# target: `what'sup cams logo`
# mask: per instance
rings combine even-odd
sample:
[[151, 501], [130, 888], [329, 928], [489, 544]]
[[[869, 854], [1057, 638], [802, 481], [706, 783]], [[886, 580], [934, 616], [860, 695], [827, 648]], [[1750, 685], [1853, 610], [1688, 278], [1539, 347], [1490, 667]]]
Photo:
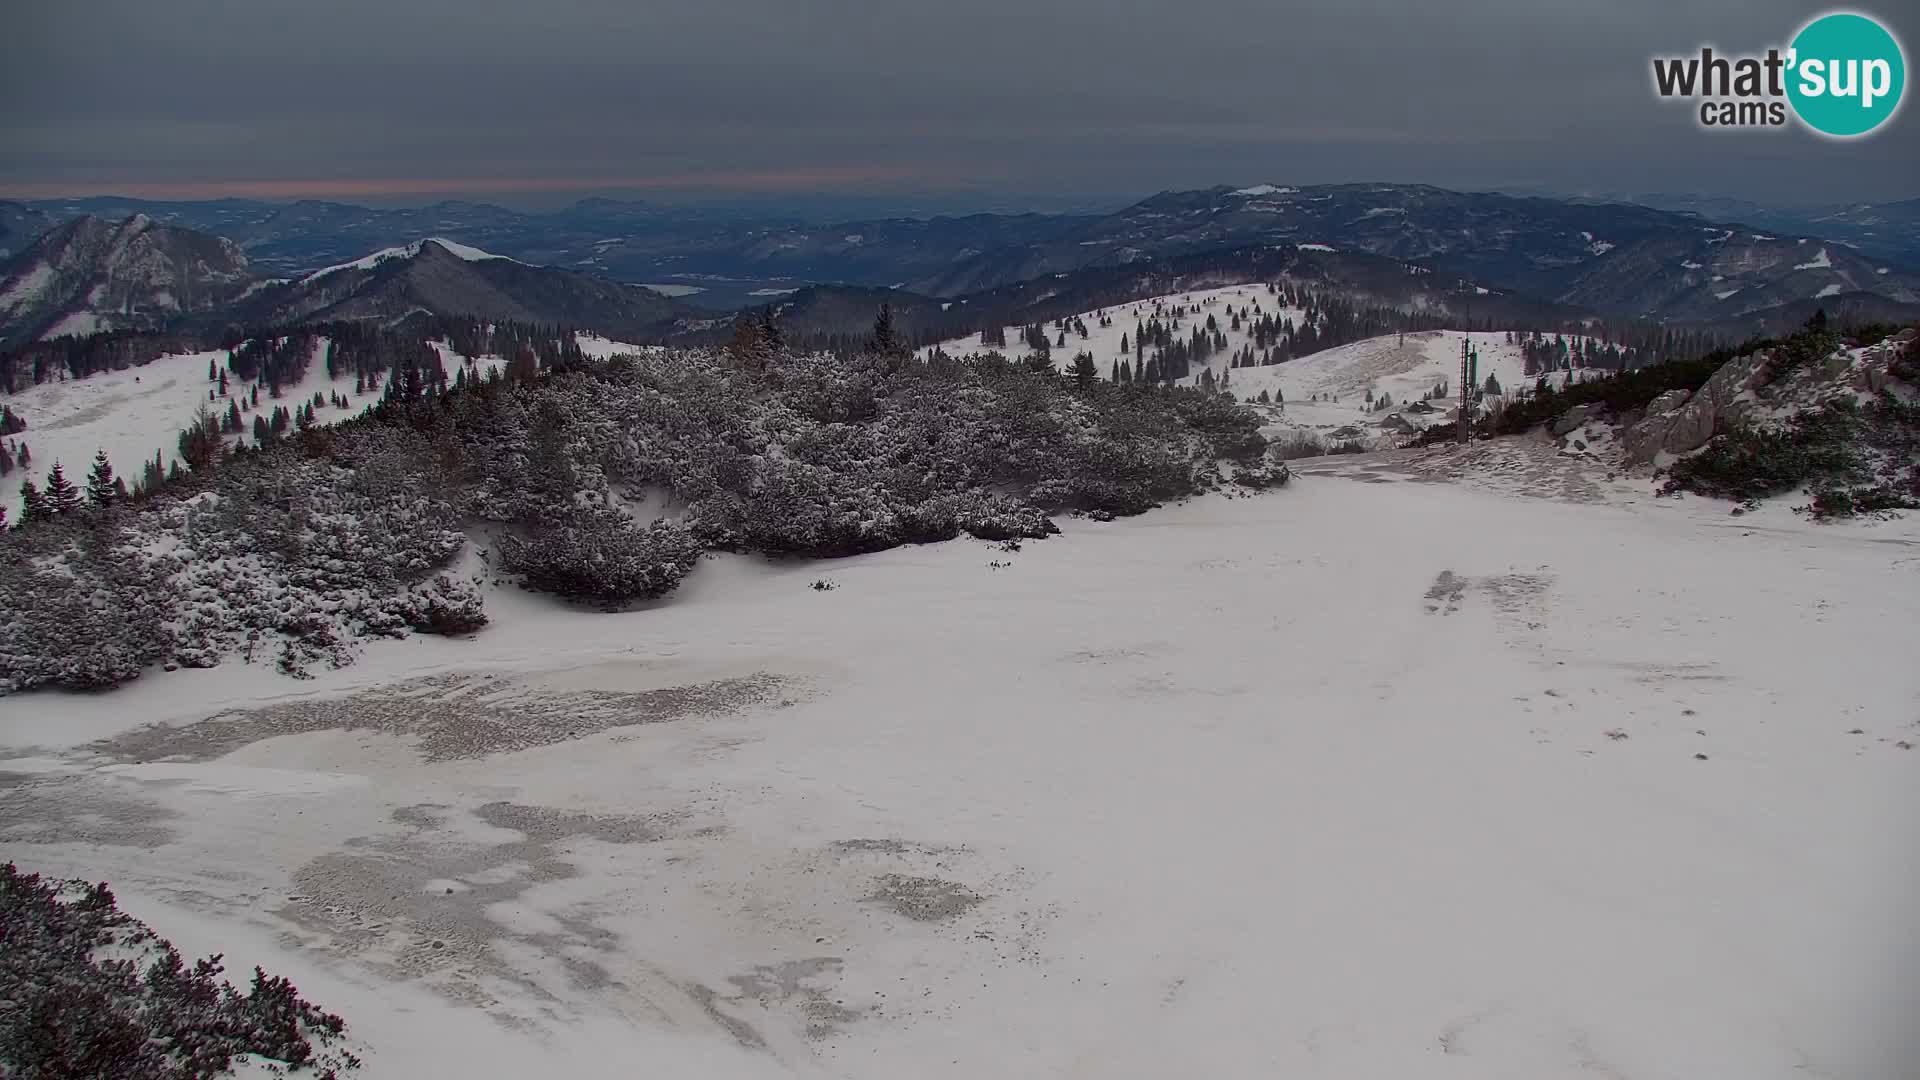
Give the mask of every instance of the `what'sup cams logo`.
[[1864, 136], [1883, 128], [1899, 109], [1905, 86], [1905, 62], [1900, 43], [1883, 23], [1865, 14], [1831, 11], [1800, 27], [1786, 48], [1771, 47], [1762, 55], [1726, 56], [1704, 46], [1696, 55], [1652, 59], [1654, 89], [1660, 98], [1696, 101], [1698, 125], [1709, 129], [1785, 127], [1791, 116], [1818, 134], [1840, 139]]

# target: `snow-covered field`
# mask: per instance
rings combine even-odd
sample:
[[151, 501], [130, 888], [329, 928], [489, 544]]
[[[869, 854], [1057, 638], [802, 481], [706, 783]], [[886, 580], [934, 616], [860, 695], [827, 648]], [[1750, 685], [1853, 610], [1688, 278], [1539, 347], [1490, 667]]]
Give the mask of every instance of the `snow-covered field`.
[[630, 615], [587, 615], [507, 590], [490, 599], [497, 623], [472, 641], [405, 640], [307, 684], [239, 665], [155, 675], [112, 695], [0, 698], [0, 853], [38, 870], [112, 881], [126, 908], [187, 949], [287, 973], [367, 1044], [365, 1076], [1372, 1077], [1894, 1078], [1920, 1059], [1914, 893], [1920, 872], [1920, 677], [1909, 656], [1920, 591], [1920, 526], [1911, 521], [1816, 528], [1776, 506], [1739, 519], [1704, 501], [1528, 498], [1353, 458], [1259, 498], [1212, 496], [1129, 520], [1064, 522], [1064, 536], [1017, 550], [959, 541], [818, 564], [713, 558], [667, 603]]

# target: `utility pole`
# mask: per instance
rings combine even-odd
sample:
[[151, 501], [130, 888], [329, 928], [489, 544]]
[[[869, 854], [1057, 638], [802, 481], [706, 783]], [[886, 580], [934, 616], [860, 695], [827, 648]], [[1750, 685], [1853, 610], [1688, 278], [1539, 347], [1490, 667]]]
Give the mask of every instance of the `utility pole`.
[[1470, 345], [1470, 338], [1464, 336], [1461, 343], [1460, 381], [1460, 402], [1457, 426], [1459, 443], [1463, 446], [1468, 444], [1470, 437], [1470, 409], [1472, 380], [1475, 366], [1475, 357]]

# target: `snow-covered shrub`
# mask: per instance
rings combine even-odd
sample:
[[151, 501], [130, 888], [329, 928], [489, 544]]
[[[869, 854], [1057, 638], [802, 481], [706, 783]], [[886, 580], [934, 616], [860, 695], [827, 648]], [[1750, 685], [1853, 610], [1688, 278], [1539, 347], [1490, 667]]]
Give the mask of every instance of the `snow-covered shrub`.
[[249, 989], [243, 993], [225, 980], [218, 955], [186, 965], [175, 948], [119, 909], [107, 884], [47, 881], [0, 863], [0, 1060], [0, 1075], [26, 1077], [118, 1077], [187, 1080], [224, 1074], [239, 1056], [252, 1054], [276, 1062], [289, 1073], [333, 1080], [361, 1063], [340, 1046], [345, 1021], [305, 1000], [290, 982], [255, 968]]
[[1291, 479], [1290, 469], [1278, 458], [1262, 460], [1248, 465], [1237, 466], [1232, 473], [1232, 481], [1237, 485], [1258, 490], [1286, 485]]
[[0, 543], [0, 640], [0, 692], [46, 686], [96, 690], [126, 682], [171, 654], [172, 639], [163, 621], [168, 607], [165, 587], [155, 587], [148, 561], [140, 552], [120, 545], [117, 533], [77, 528], [37, 529], [31, 536]]
[[[479, 591], [442, 575], [479, 521], [498, 533], [499, 565], [529, 586], [613, 609], [670, 592], [708, 549], [751, 550], [811, 557], [847, 555], [968, 534], [991, 539], [1042, 538], [1056, 531], [1049, 513], [1135, 514], [1219, 484], [1222, 458], [1248, 477], [1263, 477], [1258, 415], [1215, 394], [1071, 381], [988, 358], [935, 363], [781, 356], [748, 368], [700, 351], [665, 351], [623, 365], [581, 362], [527, 381], [477, 382], [221, 460], [94, 530], [49, 523], [0, 538], [0, 562], [18, 569], [0, 582], [0, 599], [16, 615], [0, 626], [0, 687], [108, 685], [161, 661], [201, 667], [237, 655], [301, 673], [313, 665], [350, 663], [359, 638], [475, 631], [487, 620]], [[63, 531], [120, 536], [109, 559], [57, 538]]]
[[457, 580], [443, 574], [423, 584], [412, 588], [395, 599], [394, 604], [403, 615], [407, 626], [420, 633], [448, 636], [471, 634], [485, 627], [488, 621], [480, 591], [470, 582]]
[[702, 545], [683, 527], [663, 521], [643, 526], [616, 510], [582, 510], [535, 529], [527, 538], [504, 534], [497, 544], [503, 568], [521, 575], [531, 587], [611, 609], [663, 595], [675, 588], [698, 560]]

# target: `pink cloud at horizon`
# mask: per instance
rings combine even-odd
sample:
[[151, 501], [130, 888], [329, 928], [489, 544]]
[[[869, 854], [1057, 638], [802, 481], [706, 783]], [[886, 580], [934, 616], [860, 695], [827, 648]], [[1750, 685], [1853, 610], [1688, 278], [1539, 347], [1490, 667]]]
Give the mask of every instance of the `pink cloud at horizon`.
[[894, 183], [928, 178], [932, 170], [908, 166], [856, 165], [778, 169], [715, 171], [639, 176], [578, 177], [483, 177], [150, 181], [0, 182], [0, 197], [29, 198], [84, 197], [102, 195], [192, 200], [237, 197], [270, 198], [329, 198], [397, 196], [427, 194], [526, 194], [631, 190], [684, 190], [704, 188], [737, 192], [775, 192]]

